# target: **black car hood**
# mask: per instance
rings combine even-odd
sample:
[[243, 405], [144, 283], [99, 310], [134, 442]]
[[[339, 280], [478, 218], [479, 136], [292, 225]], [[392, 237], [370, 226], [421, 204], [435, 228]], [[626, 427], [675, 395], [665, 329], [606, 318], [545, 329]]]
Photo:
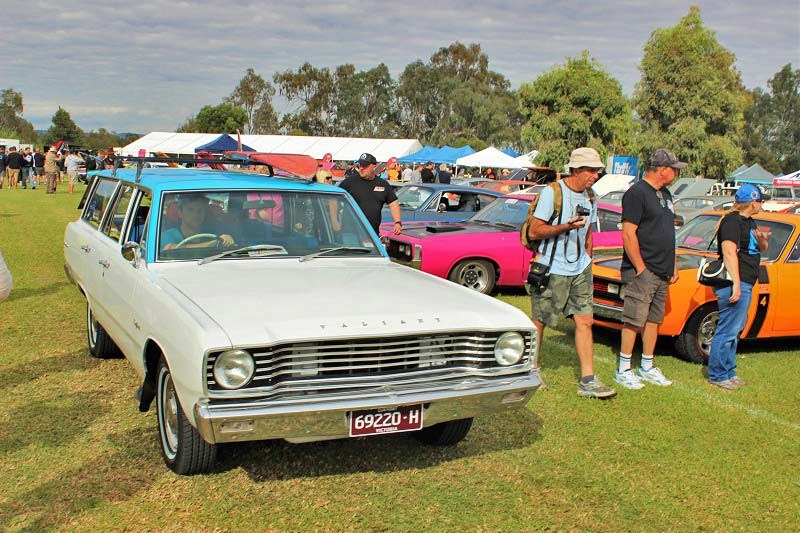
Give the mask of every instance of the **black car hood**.
[[474, 223], [468, 221], [459, 223], [449, 222], [430, 222], [423, 225], [403, 228], [403, 234], [416, 238], [422, 239], [439, 235], [458, 234], [481, 233], [518, 232], [518, 230], [494, 225]]

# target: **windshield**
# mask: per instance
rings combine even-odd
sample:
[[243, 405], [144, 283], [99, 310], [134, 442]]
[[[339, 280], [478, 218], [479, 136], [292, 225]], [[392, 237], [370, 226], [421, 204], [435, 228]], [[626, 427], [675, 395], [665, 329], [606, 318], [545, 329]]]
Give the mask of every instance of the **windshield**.
[[399, 189], [397, 192], [398, 205], [402, 208], [417, 210], [427, 200], [434, 191], [430, 188], [413, 185]]
[[[676, 243], [678, 247], [699, 251], [705, 251], [709, 250], [717, 254], [717, 244], [714, 239], [720, 215], [701, 215], [691, 220], [676, 232]], [[773, 221], [762, 220], [754, 219], [759, 230], [771, 233], [768, 249], [762, 253], [761, 260], [767, 262], [776, 260], [780, 255], [792, 233], [793, 227], [787, 224]]]
[[[160, 213], [158, 244], [158, 260], [195, 260], [223, 254], [219, 259], [229, 259], [245, 257], [270, 257], [305, 256], [333, 248], [354, 247], [367, 249], [368, 253], [354, 254], [360, 257], [381, 255], [369, 231], [342, 195], [292, 191], [216, 191], [177, 193], [164, 193]], [[338, 211], [337, 224], [333, 224], [331, 213]], [[338, 254], [326, 254], [331, 257]]]
[[519, 229], [525, 220], [530, 205], [530, 201], [516, 198], [498, 198], [473, 216], [469, 221], [480, 223], [491, 224]]

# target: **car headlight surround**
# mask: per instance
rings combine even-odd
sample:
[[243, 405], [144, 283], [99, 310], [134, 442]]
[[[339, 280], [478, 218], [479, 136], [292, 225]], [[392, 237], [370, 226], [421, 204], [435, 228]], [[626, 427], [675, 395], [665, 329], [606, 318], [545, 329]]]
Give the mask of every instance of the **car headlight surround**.
[[241, 388], [245, 386], [252, 380], [255, 370], [255, 362], [251, 354], [243, 350], [236, 349], [223, 352], [218, 356], [214, 362], [213, 373], [216, 382], [222, 387], [229, 390]]
[[494, 354], [497, 363], [503, 366], [509, 366], [518, 363], [522, 358], [525, 352], [525, 339], [520, 333], [514, 332], [506, 332], [501, 335], [495, 343]]

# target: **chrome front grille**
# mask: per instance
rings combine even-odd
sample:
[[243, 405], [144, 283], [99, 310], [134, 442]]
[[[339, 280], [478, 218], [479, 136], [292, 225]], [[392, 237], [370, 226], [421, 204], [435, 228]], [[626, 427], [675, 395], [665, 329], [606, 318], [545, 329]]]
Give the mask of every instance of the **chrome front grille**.
[[[437, 381], [447, 381], [469, 377], [483, 378], [515, 374], [527, 371], [532, 355], [532, 334], [525, 330], [526, 352], [519, 364], [508, 367], [498, 365], [494, 356], [494, 344], [503, 332], [469, 332], [321, 341], [281, 344], [269, 347], [250, 349], [256, 362], [256, 372], [250, 384], [242, 390], [267, 394], [315, 395], [387, 386], [405, 387]], [[208, 391], [223, 391], [213, 377], [213, 367], [217, 354], [209, 354], [206, 367]]]

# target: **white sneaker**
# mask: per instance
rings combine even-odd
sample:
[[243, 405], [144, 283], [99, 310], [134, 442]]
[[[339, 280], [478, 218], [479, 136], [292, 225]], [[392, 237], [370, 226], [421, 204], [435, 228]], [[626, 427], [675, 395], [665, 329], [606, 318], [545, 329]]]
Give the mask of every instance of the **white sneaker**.
[[653, 367], [649, 370], [645, 371], [639, 368], [638, 372], [638, 376], [641, 380], [655, 385], [664, 386], [670, 386], [672, 383], [672, 381], [666, 378], [658, 367]]
[[642, 388], [645, 386], [642, 382], [640, 378], [630, 369], [622, 372], [615, 372], [614, 381], [618, 383], [624, 387], [628, 389], [637, 390]]

